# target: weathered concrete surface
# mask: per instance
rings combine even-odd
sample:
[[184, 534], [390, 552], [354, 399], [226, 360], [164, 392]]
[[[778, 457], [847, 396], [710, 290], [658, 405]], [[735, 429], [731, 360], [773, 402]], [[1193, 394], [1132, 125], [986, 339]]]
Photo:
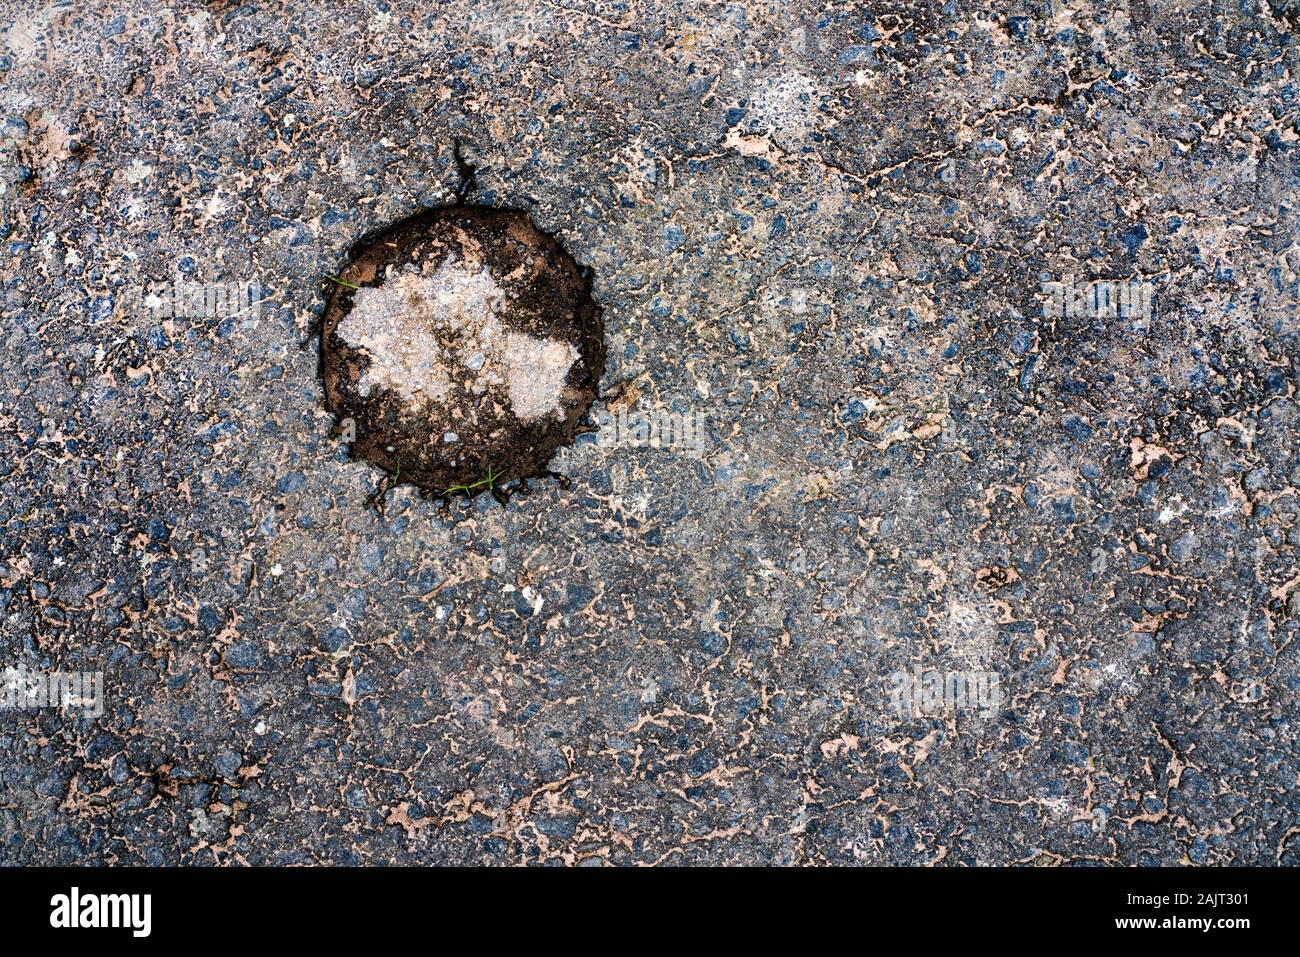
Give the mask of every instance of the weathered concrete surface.
[[[1296, 437], [1297, 163], [1295, 17], [1254, 3], [675, 4], [613, 3], [96, 4], [93, 10], [0, 1], [0, 537], [0, 665], [105, 673], [105, 711], [0, 711], [0, 857], [6, 862], [453, 862], [1298, 863], [1297, 655], [1300, 458]], [[571, 487], [548, 483], [504, 508], [485, 496], [445, 511], [402, 486], [379, 515], [365, 504], [381, 477], [329, 436], [312, 336], [324, 286], [357, 239], [419, 209], [453, 200], [456, 139], [479, 165], [476, 202], [521, 207], [593, 271], [607, 329], [606, 404], [707, 415], [705, 448], [637, 448], [590, 436], [554, 460]], [[159, 319], [126, 306], [141, 280], [259, 281], [269, 289], [261, 318]], [[909, 717], [890, 707], [891, 675], [913, 668], [996, 674], [1001, 705]], [[1067, 277], [1154, 284], [1150, 322], [1043, 316], [1043, 283]]]

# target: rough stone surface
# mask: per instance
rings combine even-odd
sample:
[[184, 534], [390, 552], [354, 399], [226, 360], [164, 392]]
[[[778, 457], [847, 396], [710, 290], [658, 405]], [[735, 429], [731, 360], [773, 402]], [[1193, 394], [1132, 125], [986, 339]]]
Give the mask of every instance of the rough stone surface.
[[[0, 664], [105, 673], [105, 711], [0, 711], [0, 860], [6, 863], [488, 863], [1300, 864], [1297, 721], [1300, 590], [1296, 48], [1294, 14], [1278, 3], [609, 3], [600, 1], [41, 5], [0, 0]], [[472, 203], [521, 208], [592, 271], [609, 353], [596, 420], [705, 412], [709, 434], [699, 454], [585, 436], [551, 463], [570, 483], [544, 482], [502, 506], [487, 495], [441, 507], [402, 485], [368, 508], [379, 477], [329, 431], [315, 350], [324, 283], [359, 240], [414, 212], [455, 202], [457, 138], [479, 170]], [[261, 316], [162, 318], [129, 305], [139, 282], [262, 282]], [[995, 673], [1004, 698], [994, 710], [892, 708], [892, 677], [914, 670]], [[1044, 283], [1151, 282], [1151, 317], [1044, 315]]]

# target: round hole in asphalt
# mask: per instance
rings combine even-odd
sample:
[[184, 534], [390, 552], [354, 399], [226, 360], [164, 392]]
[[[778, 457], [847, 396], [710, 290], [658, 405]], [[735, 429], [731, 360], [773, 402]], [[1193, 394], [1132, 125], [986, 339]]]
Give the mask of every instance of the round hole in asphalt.
[[337, 420], [335, 428], [354, 435], [352, 455], [376, 465], [392, 478], [444, 496], [494, 491], [506, 482], [545, 475], [555, 450], [573, 443], [579, 422], [596, 396], [605, 358], [602, 316], [580, 267], [555, 239], [537, 229], [523, 211], [461, 205], [428, 211], [398, 223], [354, 249], [348, 264], [332, 283], [322, 323], [321, 364], [327, 407]]

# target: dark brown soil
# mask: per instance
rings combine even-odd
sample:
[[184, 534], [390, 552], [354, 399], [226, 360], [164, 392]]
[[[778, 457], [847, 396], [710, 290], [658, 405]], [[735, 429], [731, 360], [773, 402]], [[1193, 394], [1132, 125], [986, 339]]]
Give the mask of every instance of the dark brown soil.
[[336, 418], [335, 434], [356, 430], [351, 455], [376, 465], [397, 482], [407, 482], [439, 495], [497, 490], [504, 482], [548, 475], [548, 463], [557, 449], [573, 443], [581, 419], [596, 396], [605, 361], [602, 313], [591, 297], [589, 281], [569, 254], [550, 236], [535, 228], [526, 214], [516, 211], [463, 205], [434, 210], [408, 219], [357, 245], [339, 279], [360, 287], [381, 285], [388, 266], [436, 267], [447, 258], [488, 267], [497, 281], [507, 280], [513, 296], [498, 318], [505, 328], [534, 337], [569, 342], [578, 354], [564, 382], [559, 415], [524, 422], [507, 406], [471, 392], [466, 375], [455, 376], [447, 402], [460, 440], [449, 446], [443, 440], [445, 413], [414, 419], [402, 397], [384, 389], [363, 396], [358, 387], [370, 360], [365, 350], [353, 348], [336, 334], [340, 323], [351, 312], [356, 290], [332, 282], [321, 331], [321, 364], [327, 407]]

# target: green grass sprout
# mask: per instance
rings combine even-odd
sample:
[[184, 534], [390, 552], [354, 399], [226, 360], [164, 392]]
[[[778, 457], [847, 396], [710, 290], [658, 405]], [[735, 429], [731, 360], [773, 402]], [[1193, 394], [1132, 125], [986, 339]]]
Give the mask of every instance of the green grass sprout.
[[461, 492], [468, 496], [476, 489], [486, 486], [489, 491], [493, 491], [495, 481], [502, 475], [502, 471], [495, 471], [489, 466], [485, 477], [471, 484], [462, 484], [454, 485], [444, 490], [444, 495], [449, 495], [456, 492]]

